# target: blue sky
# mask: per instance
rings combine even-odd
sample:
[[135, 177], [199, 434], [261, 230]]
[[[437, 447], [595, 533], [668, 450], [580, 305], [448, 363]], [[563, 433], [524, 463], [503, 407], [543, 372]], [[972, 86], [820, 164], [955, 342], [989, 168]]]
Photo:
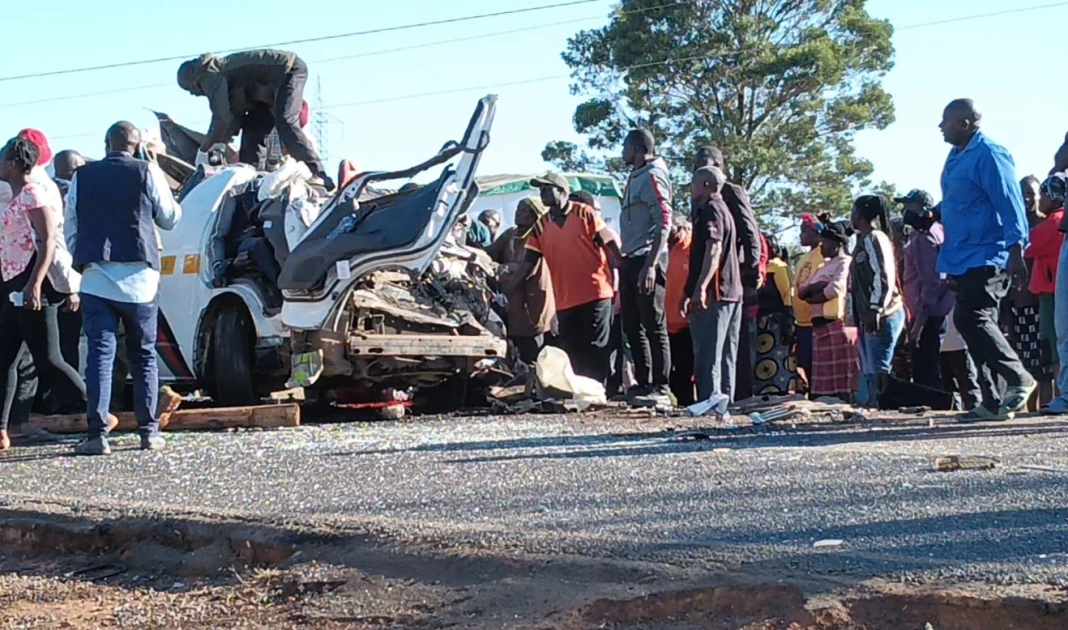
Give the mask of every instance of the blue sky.
[[[544, 170], [539, 152], [550, 139], [575, 139], [570, 120], [578, 100], [568, 93], [567, 68], [559, 57], [568, 37], [578, 30], [603, 24], [613, 3], [606, 1], [528, 14], [292, 46], [312, 67], [307, 97], [315, 111], [320, 83], [325, 110], [332, 116], [329, 158], [351, 157], [373, 170], [405, 167], [423, 159], [460, 133], [478, 97], [491, 91], [501, 96], [492, 142], [482, 167], [482, 174]], [[1036, 11], [919, 28], [910, 25], [1051, 3], [1044, 0], [871, 0], [868, 10], [902, 29], [895, 34], [896, 64], [884, 83], [895, 99], [898, 121], [886, 131], [860, 134], [858, 152], [874, 162], [877, 176], [905, 189], [922, 186], [939, 198], [938, 178], [947, 150], [936, 127], [944, 104], [956, 97], [972, 97], [983, 107], [985, 131], [1014, 154], [1020, 174], [1048, 172], [1052, 155], [1068, 127], [1064, 114], [1068, 83], [1056, 69], [1068, 18], [1068, 4]], [[26, 5], [4, 17], [8, 53], [0, 63], [0, 76], [237, 48], [551, 3], [547, 0], [468, 0], [463, 3], [399, 0], [371, 3], [330, 0], [302, 3], [267, 0], [218, 3], [202, 10], [183, 8], [167, 14], [165, 3], [109, 0], [106, 13], [95, 3], [56, 0]], [[163, 111], [191, 127], [207, 126], [207, 101], [184, 94], [173, 81], [178, 61], [0, 83], [0, 134], [7, 138], [26, 126], [40, 127], [50, 138], [54, 149], [72, 148], [99, 157], [105, 128], [120, 118], [146, 126], [154, 120], [148, 109]], [[368, 55], [391, 49], [542, 25], [546, 27], [416, 50]], [[391, 100], [397, 97], [482, 86], [486, 89], [431, 97]], [[41, 103], [17, 104], [108, 91], [105, 95]], [[495, 85], [542, 78], [546, 80], [520, 85]]]

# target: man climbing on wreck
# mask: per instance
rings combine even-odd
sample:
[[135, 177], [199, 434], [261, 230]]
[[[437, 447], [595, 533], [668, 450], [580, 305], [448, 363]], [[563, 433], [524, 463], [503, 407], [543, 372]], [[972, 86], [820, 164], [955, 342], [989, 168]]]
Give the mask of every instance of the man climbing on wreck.
[[334, 183], [324, 169], [321, 160], [310, 139], [301, 128], [300, 121], [304, 88], [308, 78], [308, 67], [294, 52], [264, 49], [235, 53], [221, 58], [207, 53], [180, 65], [177, 76], [179, 86], [195, 96], [208, 97], [212, 118], [207, 137], [200, 149], [206, 153], [214, 144], [229, 142], [239, 131], [242, 135], [239, 158], [242, 163], [258, 165], [266, 150], [266, 139], [274, 127], [287, 153], [297, 160], [306, 164], [315, 178], [310, 183], [333, 191]]

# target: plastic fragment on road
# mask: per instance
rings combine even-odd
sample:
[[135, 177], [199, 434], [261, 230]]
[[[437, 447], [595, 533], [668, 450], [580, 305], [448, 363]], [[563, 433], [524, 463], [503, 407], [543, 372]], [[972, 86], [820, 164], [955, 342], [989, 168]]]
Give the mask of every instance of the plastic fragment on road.
[[821, 540], [814, 543], [813, 547], [817, 549], [826, 548], [836, 548], [841, 546], [844, 544], [844, 540], [838, 539], [827, 539], [825, 540]]
[[310, 387], [319, 379], [323, 372], [323, 350], [314, 351], [293, 355], [291, 376], [286, 385], [287, 389]]
[[934, 468], [935, 472], [949, 472], [961, 470], [991, 470], [1001, 466], [1001, 462], [997, 458], [984, 456], [953, 456], [936, 457]]
[[711, 414], [714, 414], [722, 417], [728, 415], [728, 408], [730, 400], [728, 396], [721, 394], [717, 394], [712, 396], [708, 399], [687, 407], [688, 414], [692, 417], [699, 417]]

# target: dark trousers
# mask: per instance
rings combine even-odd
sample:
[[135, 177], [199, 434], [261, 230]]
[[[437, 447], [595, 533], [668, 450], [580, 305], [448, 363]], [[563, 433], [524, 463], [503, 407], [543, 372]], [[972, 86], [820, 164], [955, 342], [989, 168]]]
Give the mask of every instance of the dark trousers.
[[694, 370], [699, 400], [706, 400], [717, 394], [727, 395], [733, 402], [735, 394], [736, 372], [738, 367], [739, 339], [743, 316], [741, 303], [736, 302], [711, 302], [707, 309], [696, 311], [690, 316], [690, 328], [693, 340], [694, 354]]
[[544, 345], [544, 335], [538, 335], [534, 337], [513, 337], [511, 340], [515, 346], [520, 360], [527, 364], [533, 364], [536, 362], [541, 350]]
[[[75, 370], [64, 361], [61, 351], [58, 314], [65, 297], [52, 289], [46, 279], [42, 297], [50, 304], [39, 311], [33, 311], [12, 305], [6, 298], [0, 309], [0, 365], [8, 367], [0, 371], [0, 379], [4, 393], [4, 413], [0, 420], [0, 429], [7, 429], [19, 384], [19, 356], [24, 343], [32, 356], [40, 384], [47, 383], [52, 392], [56, 410], [68, 412], [78, 410], [84, 405], [86, 398], [85, 384]], [[29, 269], [11, 282], [10, 286], [24, 286], [29, 277]]]
[[918, 344], [914, 344], [914, 340], [908, 340], [912, 344], [911, 353], [911, 361], [914, 383], [931, 388], [940, 389], [943, 385], [940, 353], [941, 343], [946, 331], [946, 317], [930, 317], [926, 321]]
[[755, 310], [747, 304], [740, 307], [741, 324], [739, 334], [737, 357], [736, 378], [732, 400], [746, 400], [754, 395], [757, 335], [757, 318], [751, 313]]
[[579, 375], [591, 378], [602, 384], [606, 382], [609, 374], [609, 343], [613, 309], [611, 298], [594, 302], [557, 312], [560, 346], [569, 356], [574, 372]]
[[610, 371], [606, 389], [609, 397], [624, 393], [624, 379], [626, 371], [627, 354], [623, 338], [621, 316], [613, 315], [610, 331], [609, 346], [609, 361]]
[[303, 93], [308, 77], [308, 68], [302, 60], [298, 59], [278, 90], [273, 109], [265, 105], [258, 106], [246, 114], [242, 126], [242, 136], [239, 158], [242, 163], [257, 165], [265, 148], [266, 138], [273, 129], [277, 129], [280, 142], [287, 152], [294, 160], [305, 163], [313, 175], [323, 173], [324, 169], [319, 155], [300, 126], [300, 113], [304, 102]]
[[670, 388], [679, 406], [689, 406], [695, 403], [694, 366], [693, 338], [688, 327], [669, 335], [671, 357], [672, 361], [670, 379]]
[[1033, 382], [1032, 378], [1027, 372], [998, 325], [1000, 302], [1007, 292], [1009, 281], [1004, 271], [993, 267], [973, 268], [961, 276], [955, 276], [957, 286], [954, 322], [977, 366], [983, 395], [983, 404], [987, 409], [996, 410], [1001, 406], [1001, 397], [995, 390], [997, 376], [1003, 379], [1007, 386], [1014, 387]]
[[60, 338], [61, 353], [66, 362], [76, 371], [80, 371], [80, 342], [82, 327], [82, 320], [80, 311], [71, 312], [66, 310], [61, 310], [58, 315], [58, 322]]
[[644, 256], [624, 259], [620, 272], [620, 290], [622, 325], [630, 346], [635, 368], [635, 377], [639, 387], [652, 387], [665, 388], [669, 385], [671, 359], [666, 321], [665, 300], [666, 275], [657, 267], [655, 288], [651, 294], [642, 293], [640, 286], [642, 270], [647, 262]]
[[17, 377], [17, 384], [15, 388], [7, 388], [3, 405], [3, 415], [9, 418], [9, 426], [17, 426], [27, 422], [33, 410], [37, 395], [39, 381], [32, 357], [24, 343], [15, 363], [15, 373]]
[[945, 352], [940, 355], [941, 370], [943, 379], [943, 390], [952, 393], [959, 404], [960, 410], [970, 411], [976, 407], [982, 399], [983, 395], [978, 380], [977, 369], [966, 349], [957, 351]]
[[89, 434], [91, 438], [106, 436], [108, 432], [106, 420], [109, 410], [117, 344], [117, 335], [120, 319], [124, 327], [127, 357], [131, 371], [134, 394], [134, 409], [141, 437], [151, 437], [159, 433], [159, 423], [156, 414], [158, 398], [158, 371], [156, 349], [158, 301], [143, 304], [123, 303], [83, 294], [82, 299], [83, 322], [88, 342], [86, 374]]

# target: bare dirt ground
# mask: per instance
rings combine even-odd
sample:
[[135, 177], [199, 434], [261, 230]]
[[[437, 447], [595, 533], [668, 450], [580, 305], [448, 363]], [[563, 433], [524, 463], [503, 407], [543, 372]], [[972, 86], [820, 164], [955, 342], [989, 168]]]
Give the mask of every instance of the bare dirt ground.
[[1063, 630], [1068, 624], [1065, 592], [1047, 588], [1003, 589], [998, 593], [978, 584], [987, 597], [979, 597], [966, 587], [944, 590], [875, 582], [847, 593], [810, 595], [805, 590], [820, 590], [812, 584], [743, 584], [681, 588], [682, 576], [655, 575], [626, 585], [601, 574], [605, 567], [578, 568], [568, 581], [536, 571], [525, 576], [476, 576], [459, 573], [428, 582], [311, 562], [283, 569], [257, 569], [211, 577], [188, 578], [125, 570], [122, 565], [35, 559], [0, 558], [0, 627], [7, 629], [48, 629], [95, 630], [100, 628], [167, 629], [315, 628], [324, 630], [362, 628], [546, 628], [583, 629], [601, 628], [751, 630], [925, 630]]

